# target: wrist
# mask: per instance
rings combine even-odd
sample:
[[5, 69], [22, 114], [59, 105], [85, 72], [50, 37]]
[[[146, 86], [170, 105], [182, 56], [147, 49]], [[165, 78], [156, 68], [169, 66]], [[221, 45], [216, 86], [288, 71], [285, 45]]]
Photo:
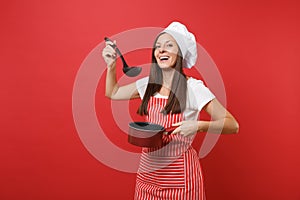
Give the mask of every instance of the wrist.
[[205, 121], [198, 121], [197, 124], [198, 125], [197, 129], [198, 127], [197, 132], [206, 132], [207, 130], [207, 122]]
[[115, 70], [116, 66], [116, 61], [114, 61], [108, 64], [107, 65], [108, 70]]

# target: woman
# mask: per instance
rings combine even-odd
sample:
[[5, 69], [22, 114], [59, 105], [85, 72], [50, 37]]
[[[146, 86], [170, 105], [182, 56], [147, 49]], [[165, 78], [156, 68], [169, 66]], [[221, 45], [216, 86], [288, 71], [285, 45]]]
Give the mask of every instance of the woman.
[[[201, 132], [232, 133], [238, 133], [238, 123], [234, 118], [219, 102], [202, 81], [186, 76], [183, 71], [183, 67], [190, 68], [195, 64], [197, 57], [196, 41], [194, 35], [188, 31], [184, 25], [178, 22], [173, 22], [161, 33], [156, 38], [152, 52], [152, 64], [149, 77], [143, 78], [133, 83], [123, 86], [118, 86], [116, 78], [116, 53], [112, 46], [112, 42], [107, 42], [102, 54], [107, 65], [106, 88], [106, 96], [112, 99], [125, 100], [136, 98], [141, 98], [142, 102], [138, 110], [138, 114], [145, 115], [148, 121], [159, 124], [167, 128], [172, 126], [176, 127], [172, 134], [163, 136], [164, 146], [156, 148], [143, 148], [139, 170], [137, 174], [135, 196], [135, 200], [162, 199], [172, 199], [202, 200], [204, 196], [202, 173], [198, 155], [191, 145], [195, 134]], [[198, 121], [199, 117], [199, 112], [203, 109], [212, 117], [212, 121]]]

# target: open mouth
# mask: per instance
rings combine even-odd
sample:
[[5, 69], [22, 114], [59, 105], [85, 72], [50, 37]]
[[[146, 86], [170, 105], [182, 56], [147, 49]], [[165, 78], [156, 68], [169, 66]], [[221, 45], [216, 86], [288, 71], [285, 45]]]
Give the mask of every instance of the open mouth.
[[169, 59], [169, 57], [167, 56], [162, 56], [158, 58], [161, 60], [159, 61], [165, 61]]

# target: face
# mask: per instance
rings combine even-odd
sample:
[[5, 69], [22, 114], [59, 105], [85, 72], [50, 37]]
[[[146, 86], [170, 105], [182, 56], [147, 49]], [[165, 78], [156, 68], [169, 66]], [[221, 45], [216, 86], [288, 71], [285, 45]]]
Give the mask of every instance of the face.
[[160, 35], [156, 42], [155, 47], [154, 55], [159, 66], [159, 67], [163, 69], [172, 68], [175, 66], [177, 58], [177, 53], [178, 55], [179, 48], [174, 38], [170, 35], [166, 33], [165, 33], [161, 35]]

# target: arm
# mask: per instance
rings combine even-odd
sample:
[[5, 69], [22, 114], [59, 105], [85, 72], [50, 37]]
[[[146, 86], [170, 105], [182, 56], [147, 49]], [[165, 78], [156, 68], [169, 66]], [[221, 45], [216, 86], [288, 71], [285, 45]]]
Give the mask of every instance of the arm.
[[197, 121], [198, 125], [197, 131], [202, 132], [220, 133], [224, 134], [233, 133], [237, 133], [239, 129], [239, 125], [235, 118], [233, 117], [231, 113], [226, 110], [217, 99], [214, 99], [208, 103], [204, 108], [205, 111], [212, 117], [212, 121]]
[[135, 82], [127, 85], [121, 86], [118, 85], [116, 77], [116, 51], [110, 46], [111, 42], [106, 42], [106, 47], [103, 49], [102, 54], [103, 58], [107, 65], [106, 83], [105, 94], [108, 97], [112, 99], [119, 100], [126, 100], [136, 98], [140, 97], [139, 96], [139, 94], [137, 90]]
[[183, 121], [172, 125], [176, 126], [180, 126], [171, 133], [180, 133], [186, 136], [200, 132], [221, 133], [221, 134], [236, 133], [238, 132], [239, 128], [238, 122], [235, 119], [221, 104], [217, 99], [214, 99], [205, 105], [204, 110], [212, 117], [212, 121]]

